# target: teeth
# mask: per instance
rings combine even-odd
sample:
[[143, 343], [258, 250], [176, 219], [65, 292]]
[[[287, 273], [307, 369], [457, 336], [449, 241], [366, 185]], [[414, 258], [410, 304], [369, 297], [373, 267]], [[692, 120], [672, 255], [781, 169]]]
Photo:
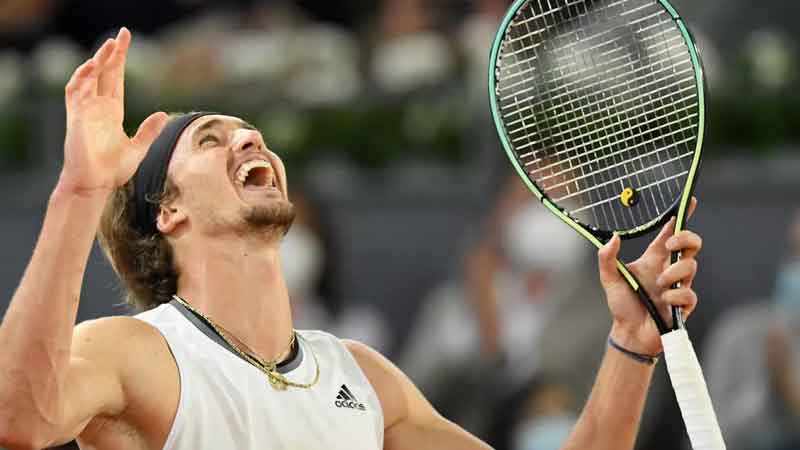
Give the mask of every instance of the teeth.
[[[236, 173], [236, 178], [239, 183], [243, 185], [248, 175], [250, 170], [257, 167], [261, 167], [271, 169], [271, 165], [267, 161], [263, 160], [251, 160], [242, 164]], [[273, 178], [273, 185], [274, 183], [274, 176]]]

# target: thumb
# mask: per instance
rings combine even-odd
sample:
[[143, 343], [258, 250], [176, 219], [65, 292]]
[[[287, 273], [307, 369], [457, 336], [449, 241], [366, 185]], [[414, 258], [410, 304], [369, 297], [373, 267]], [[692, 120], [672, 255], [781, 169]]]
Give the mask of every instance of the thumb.
[[620, 282], [621, 276], [617, 269], [617, 258], [621, 245], [621, 238], [615, 233], [611, 240], [598, 250], [598, 263], [600, 279], [604, 286], [613, 283]]
[[158, 136], [161, 132], [169, 119], [169, 116], [163, 112], [157, 112], [152, 114], [143, 121], [132, 140], [135, 145], [140, 148], [145, 149], [149, 148], [152, 143]]

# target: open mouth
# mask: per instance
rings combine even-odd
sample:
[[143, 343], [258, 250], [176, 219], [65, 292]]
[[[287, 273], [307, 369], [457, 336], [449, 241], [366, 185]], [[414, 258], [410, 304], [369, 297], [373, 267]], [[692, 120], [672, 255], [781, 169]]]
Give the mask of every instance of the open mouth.
[[253, 160], [243, 163], [236, 172], [236, 176], [235, 183], [246, 190], [268, 190], [273, 189], [277, 190], [277, 181], [274, 170], [269, 162], [262, 160]]

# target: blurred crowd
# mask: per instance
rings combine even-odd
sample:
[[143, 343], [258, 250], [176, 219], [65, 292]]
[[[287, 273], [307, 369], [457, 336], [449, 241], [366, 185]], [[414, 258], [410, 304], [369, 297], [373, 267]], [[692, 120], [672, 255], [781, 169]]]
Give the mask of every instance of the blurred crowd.
[[[96, 46], [122, 24], [131, 27], [136, 38], [128, 61], [129, 121], [131, 128], [156, 107], [169, 110], [200, 108], [233, 108], [244, 113], [290, 155], [290, 160], [302, 163], [322, 151], [339, 152], [360, 163], [376, 167], [409, 154], [449, 161], [465, 159], [475, 112], [485, 112], [486, 61], [493, 34], [509, 0], [402, 0], [325, 2], [310, 0], [153, 0], [127, 1], [81, 0], [3, 0], [0, 7], [0, 140], [20, 145], [0, 145], [0, 165], [25, 162], [24, 148], [36, 145], [30, 125], [36, 114], [17, 107], [22, 100], [58, 99], [71, 70]], [[770, 0], [746, 27], [736, 15], [750, 15], [746, 1], [734, 0], [724, 3], [675, 1], [698, 36], [713, 94], [711, 98], [718, 132], [709, 135], [712, 142], [743, 151], [775, 152], [787, 138], [800, 138], [800, 121], [797, 31], [780, 20], [800, 13], [794, 1]], [[370, 151], [380, 143], [382, 152]]]
[[[396, 318], [368, 299], [348, 298], [336, 284], [342, 249], [318, 186], [293, 186], [298, 216], [282, 247], [297, 327], [326, 329], [342, 337], [359, 339], [392, 356], [441, 412], [501, 450], [555, 450], [567, 435], [590, 388], [604, 348], [609, 319], [589, 245], [539, 206], [517, 178], [495, 168], [505, 167], [486, 116], [486, 62], [494, 33], [509, 0], [385, 0], [381, 1], [177, 0], [3, 0], [0, 4], [0, 171], [26, 159], [33, 133], [24, 129], [39, 112], [25, 109], [58, 97], [68, 76], [94, 46], [119, 25], [130, 26], [135, 36], [128, 62], [128, 109], [131, 125], [153, 110], [215, 109], [237, 111], [258, 125], [271, 147], [279, 148], [292, 169], [333, 150], [344, 152], [346, 161], [367, 168], [416, 159], [474, 164], [476, 190], [485, 192], [475, 225], [466, 231], [446, 277], [427, 290], [405, 336], [397, 334]], [[714, 322], [700, 354], [730, 450], [782, 450], [796, 447], [800, 407], [800, 214], [787, 235], [786, 253], [773, 292], [731, 309]], [[753, 96], [780, 98], [797, 82], [793, 41], [777, 31], [765, 29], [742, 38], [743, 70], [727, 74], [726, 47], [701, 38], [712, 83], [739, 89], [742, 76], [761, 88]], [[795, 104], [761, 108], [761, 113], [781, 116], [763, 129], [743, 130], [736, 111], [723, 108], [722, 130], [738, 128], [730, 135], [759, 142], [793, 127], [800, 115], [780, 115]], [[681, 448], [685, 440], [663, 440], [657, 428], [660, 403], [674, 401], [668, 394], [651, 398], [641, 441], [644, 449]], [[729, 101], [753, 105], [740, 96]]]
[[721, 424], [726, 430], [730, 449], [768, 450], [773, 449], [788, 450], [797, 448], [800, 437], [797, 426], [800, 422], [800, 313], [800, 213], [796, 213], [791, 226], [786, 235], [786, 254], [782, 256], [783, 262], [778, 270], [773, 294], [730, 309], [717, 320], [704, 350], [707, 378]]
[[[339, 151], [360, 162], [373, 166], [414, 151], [451, 160], [459, 157], [463, 141], [461, 131], [468, 127], [469, 111], [485, 106], [485, 66], [492, 34], [508, 2], [504, 0], [459, 1], [391, 0], [380, 2], [338, 1], [335, 8], [326, 2], [263, 0], [216, 1], [206, 0], [180, 0], [121, 2], [94, 0], [4, 0], [0, 6], [0, 106], [11, 106], [23, 98], [45, 97], [57, 99], [73, 68], [117, 26], [130, 26], [135, 36], [127, 63], [128, 121], [131, 127], [157, 107], [168, 110], [236, 108], [269, 135], [271, 143], [288, 151], [290, 161], [304, 160], [310, 152]], [[20, 151], [0, 146], [0, 162], [5, 152]], [[10, 155], [5, 159], [24, 159], [24, 155]], [[379, 143], [384, 149], [380, 152], [370, 151]]]

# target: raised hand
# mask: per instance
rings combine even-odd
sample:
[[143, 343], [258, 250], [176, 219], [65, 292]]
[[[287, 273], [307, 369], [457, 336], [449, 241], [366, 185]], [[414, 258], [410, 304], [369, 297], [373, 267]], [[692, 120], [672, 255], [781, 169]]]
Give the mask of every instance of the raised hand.
[[[696, 293], [691, 289], [697, 270], [696, 256], [702, 246], [702, 239], [695, 233], [684, 230], [674, 236], [675, 219], [673, 218], [659, 233], [639, 259], [627, 265], [640, 282], [655, 304], [668, 325], [672, 324], [670, 306], [682, 306], [684, 317], [688, 317], [696, 307], [697, 299]], [[659, 330], [646, 310], [641, 304], [629, 284], [625, 281], [616, 268], [616, 260], [620, 247], [620, 238], [615, 236], [609, 243], [599, 250], [598, 255], [600, 278], [604, 288], [614, 323], [611, 336], [619, 343], [630, 350], [646, 354], [654, 355], [661, 352], [662, 348]], [[672, 251], [682, 251], [681, 259], [674, 264], [669, 264]], [[693, 198], [689, 208], [689, 217], [694, 211], [698, 201]], [[674, 283], [680, 283], [681, 287], [677, 289], [670, 288]]]
[[77, 193], [108, 192], [125, 183], [132, 177], [150, 145], [166, 123], [168, 116], [162, 112], [154, 113], [144, 120], [135, 136], [131, 138], [127, 136], [123, 128], [124, 108], [124, 72], [127, 53], [132, 34], [124, 27], [114, 39], [108, 39], [97, 51], [94, 56], [76, 69], [65, 89], [65, 97], [67, 116], [67, 125], [64, 154], [64, 164], [59, 182], [59, 189]]

